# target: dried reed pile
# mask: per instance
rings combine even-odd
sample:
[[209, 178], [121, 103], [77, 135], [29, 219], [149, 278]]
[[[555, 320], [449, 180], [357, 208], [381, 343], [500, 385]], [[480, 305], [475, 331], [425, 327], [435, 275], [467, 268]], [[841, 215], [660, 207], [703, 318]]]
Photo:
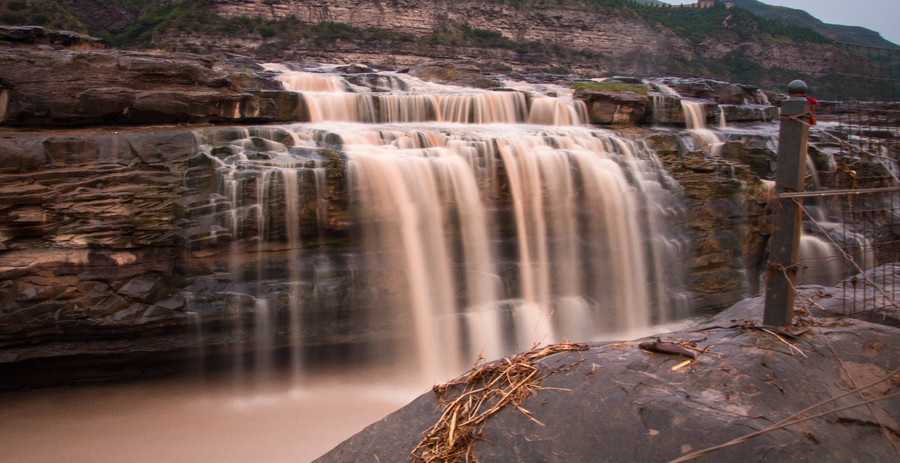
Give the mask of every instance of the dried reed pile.
[[533, 421], [543, 425], [521, 406], [521, 402], [538, 390], [543, 389], [539, 385], [553, 370], [537, 365], [537, 361], [548, 356], [562, 352], [583, 351], [590, 348], [585, 344], [575, 343], [564, 343], [541, 347], [537, 347], [525, 353], [482, 366], [454, 381], [432, 388], [442, 405], [442, 413], [437, 423], [424, 433], [424, 437], [411, 454], [414, 461], [443, 463], [462, 462], [478, 462], [474, 452], [474, 444], [482, 438], [481, 427], [487, 419], [507, 406], [514, 406]]

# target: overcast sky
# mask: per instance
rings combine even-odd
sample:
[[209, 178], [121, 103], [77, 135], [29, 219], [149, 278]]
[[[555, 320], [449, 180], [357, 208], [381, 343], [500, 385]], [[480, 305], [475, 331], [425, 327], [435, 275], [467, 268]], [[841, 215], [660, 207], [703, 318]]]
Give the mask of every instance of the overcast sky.
[[[861, 26], [877, 31], [886, 39], [900, 45], [900, 0], [759, 0], [766, 4], [783, 6], [803, 10], [826, 23]], [[697, 3], [694, 1], [669, 0], [661, 0], [672, 4]]]

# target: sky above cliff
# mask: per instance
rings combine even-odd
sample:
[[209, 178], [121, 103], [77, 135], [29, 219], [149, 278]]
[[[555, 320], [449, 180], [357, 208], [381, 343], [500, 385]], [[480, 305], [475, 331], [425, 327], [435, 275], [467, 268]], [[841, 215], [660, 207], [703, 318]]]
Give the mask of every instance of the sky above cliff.
[[[886, 39], [896, 44], [900, 44], [900, 0], [760, 0], [764, 3], [803, 10], [826, 23], [867, 27], [878, 32]], [[660, 0], [672, 4], [695, 3], [695, 1], [669, 0]]]

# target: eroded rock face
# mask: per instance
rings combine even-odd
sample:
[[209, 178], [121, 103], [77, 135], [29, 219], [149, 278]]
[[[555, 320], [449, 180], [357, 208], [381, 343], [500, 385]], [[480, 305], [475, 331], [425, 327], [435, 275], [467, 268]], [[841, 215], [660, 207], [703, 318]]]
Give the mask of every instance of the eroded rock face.
[[653, 82], [666, 85], [675, 90], [683, 97], [714, 102], [727, 105], [768, 104], [766, 98], [759, 89], [751, 86], [699, 78], [669, 78], [653, 79]]
[[575, 92], [574, 98], [584, 101], [587, 106], [590, 123], [605, 125], [638, 125], [645, 122], [650, 101], [650, 97], [631, 91], [600, 91], [583, 89]]
[[550, 7], [538, 9], [522, 8], [503, 2], [482, 2], [466, 1], [450, 3], [428, 1], [424, 2], [405, 0], [386, 2], [367, 0], [349, 5], [326, 0], [298, 3], [288, 0], [265, 2], [259, 0], [215, 1], [213, 7], [217, 13], [229, 17], [237, 16], [262, 17], [268, 19], [285, 18], [294, 16], [304, 22], [313, 23], [328, 21], [350, 24], [359, 28], [376, 27], [423, 36], [430, 34], [445, 21], [466, 23], [475, 28], [495, 30], [515, 40], [524, 42], [551, 38], [554, 42], [578, 49], [602, 50], [606, 54], [621, 56], [638, 50], [658, 56], [684, 56], [691, 53], [689, 42], [670, 34], [660, 34], [649, 24], [638, 18], [617, 16], [612, 20], [602, 12]]
[[[331, 0], [300, 2], [289, 0], [221, 0], [212, 3], [215, 13], [228, 17], [244, 16], [274, 19], [294, 17], [304, 22], [313, 24], [328, 21], [348, 24], [362, 29], [374, 27], [426, 37], [447, 22], [469, 25], [474, 28], [500, 32], [503, 36], [518, 42], [541, 41], [576, 50], [584, 50], [610, 57], [619, 72], [654, 73], [653, 65], [637, 57], [648, 55], [662, 60], [673, 59], [722, 58], [731, 53], [739, 53], [766, 67], [786, 67], [814, 75], [826, 75], [831, 69], [828, 46], [779, 42], [774, 46], [757, 42], [727, 41], [711, 39], [695, 47], [686, 39], [637, 17], [627, 16], [603, 9], [576, 9], [554, 4], [543, 5], [539, 8], [521, 7], [511, 2], [479, 2], [467, 0], [453, 3], [403, 0], [388, 2], [369, 0], [355, 2], [352, 6]], [[526, 66], [546, 62], [539, 57], [507, 51], [504, 56], [493, 55], [501, 50], [480, 48], [467, 51], [464, 46], [438, 49], [426, 54], [430, 59], [451, 57], [470, 59], [480, 62], [496, 61]], [[298, 40], [290, 44], [267, 41], [256, 33], [239, 39], [247, 49], [265, 50], [285, 58], [284, 53], [298, 54], [294, 59], [319, 59], [322, 46]], [[364, 50], [365, 62], [384, 65], [401, 62], [405, 56], [422, 52], [402, 45], [388, 53], [383, 50]], [[217, 48], [223, 42], [199, 35], [181, 34], [177, 37], [159, 37], [159, 44]], [[341, 43], [334, 43], [332, 57], [355, 53], [354, 61], [360, 57], [360, 50], [341, 50]], [[566, 60], [565, 65], [574, 68], [582, 67], [577, 56]]]
[[[177, 324], [182, 316], [171, 302], [164, 306], [155, 307], [185, 285], [171, 274], [180, 252], [172, 232], [181, 222], [173, 213], [172, 202], [180, 193], [187, 160], [196, 152], [196, 141], [191, 133], [182, 131], [151, 130], [96, 133], [5, 133], [0, 140], [0, 185], [2, 228], [0, 235], [0, 274], [5, 302], [0, 310], [0, 344], [6, 345], [32, 342], [45, 336], [68, 335], [114, 325], [126, 330], [153, 324]], [[152, 316], [148, 309], [169, 309]]]
[[[674, 133], [655, 133], [644, 137], [645, 142], [656, 151], [665, 168], [683, 188], [683, 200], [687, 211], [686, 226], [692, 245], [690, 252], [688, 286], [694, 291], [695, 303], [699, 307], [723, 307], [750, 294], [756, 293], [757, 285], [754, 277], [747, 275], [757, 275], [764, 258], [765, 245], [771, 232], [766, 213], [768, 191], [758, 175], [739, 159], [709, 156], [705, 153], [686, 146], [682, 137]], [[736, 153], [745, 154], [738, 141], [731, 147]], [[757, 143], [764, 145], [768, 137], [761, 136]], [[765, 152], [774, 158], [774, 151], [769, 150]]]
[[179, 122], [203, 122], [232, 119], [240, 113], [243, 96], [224, 74], [213, 69], [214, 61], [205, 58], [185, 55], [165, 56], [142, 53], [102, 52], [76, 52], [1, 50], [0, 64], [7, 72], [2, 84], [9, 95], [3, 123], [7, 125], [95, 125], [107, 123], [146, 124]]
[[6, 70], [0, 81], [0, 124], [10, 126], [86, 126], [116, 124], [137, 125], [155, 124], [294, 120], [297, 101], [279, 87], [275, 89], [249, 74], [227, 71], [219, 61], [198, 55], [108, 51], [77, 51], [0, 48], [0, 65]]
[[38, 26], [28, 26], [12, 27], [0, 26], [0, 45], [13, 47], [22, 46], [47, 46], [59, 49], [73, 47], [85, 49], [106, 49], [106, 42], [102, 39], [75, 32], [62, 30], [48, 30]]

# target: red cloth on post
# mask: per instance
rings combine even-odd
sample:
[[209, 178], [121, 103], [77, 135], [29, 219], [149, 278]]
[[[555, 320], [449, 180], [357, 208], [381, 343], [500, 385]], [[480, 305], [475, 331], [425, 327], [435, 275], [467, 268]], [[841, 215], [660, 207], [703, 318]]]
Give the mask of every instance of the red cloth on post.
[[819, 102], [813, 98], [808, 96], [804, 94], [795, 94], [789, 96], [794, 97], [802, 97], [806, 99], [811, 105], [810, 114], [810, 118], [809, 125], [816, 125], [816, 121], [815, 106]]

